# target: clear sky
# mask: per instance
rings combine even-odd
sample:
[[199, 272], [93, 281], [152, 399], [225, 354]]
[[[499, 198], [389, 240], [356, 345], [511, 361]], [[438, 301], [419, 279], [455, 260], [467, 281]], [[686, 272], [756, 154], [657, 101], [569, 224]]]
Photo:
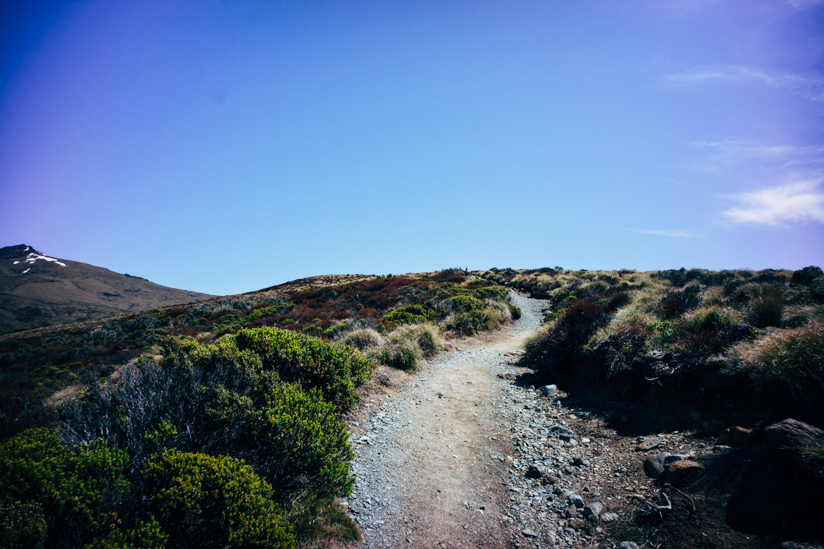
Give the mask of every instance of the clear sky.
[[218, 294], [249, 291], [306, 276], [339, 273], [387, 274], [454, 267], [575, 268], [794, 268], [824, 264], [824, 0], [717, 0], [369, 1], [233, 2], [168, 0], [51, 2], [21, 0], [0, 6], [0, 246], [26, 243], [49, 255], [94, 264], [175, 287]]

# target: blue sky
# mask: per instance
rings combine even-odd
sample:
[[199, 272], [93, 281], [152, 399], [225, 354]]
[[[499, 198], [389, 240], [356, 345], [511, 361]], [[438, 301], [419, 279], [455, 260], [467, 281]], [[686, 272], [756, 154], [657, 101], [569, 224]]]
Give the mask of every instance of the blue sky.
[[102, 1], [30, 2], [6, 3], [0, 10], [0, 245], [29, 244], [52, 256], [81, 261], [140, 276], [165, 285], [218, 294], [248, 291], [306, 276], [336, 273], [397, 273], [453, 267], [679, 268], [795, 268], [824, 263], [824, 2], [820, 0], [723, 0], [335, 2]]

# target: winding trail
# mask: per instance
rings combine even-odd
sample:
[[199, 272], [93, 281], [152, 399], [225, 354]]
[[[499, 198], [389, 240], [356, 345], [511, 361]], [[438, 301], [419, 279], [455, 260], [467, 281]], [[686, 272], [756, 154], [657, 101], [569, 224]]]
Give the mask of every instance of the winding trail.
[[522, 317], [505, 330], [464, 341], [457, 352], [446, 353], [411, 376], [396, 393], [379, 404], [364, 403], [369, 411], [363, 426], [357, 423], [353, 437], [357, 455], [352, 467], [357, 476], [357, 484], [347, 503], [351, 514], [363, 531], [362, 548], [402, 547], [511, 547], [510, 536], [503, 523], [507, 494], [506, 477], [513, 450], [509, 424], [504, 413], [508, 400], [505, 389], [509, 383], [496, 374], [511, 371], [511, 364], [520, 351], [525, 338], [539, 328], [545, 302], [511, 293], [513, 303], [522, 309]]

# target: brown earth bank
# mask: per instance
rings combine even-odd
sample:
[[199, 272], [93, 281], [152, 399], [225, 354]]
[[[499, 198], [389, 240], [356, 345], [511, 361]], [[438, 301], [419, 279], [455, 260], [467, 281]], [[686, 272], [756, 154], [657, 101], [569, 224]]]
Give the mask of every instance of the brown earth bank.
[[[353, 471], [359, 476], [352, 496], [342, 502], [363, 532], [362, 547], [628, 547], [813, 547], [824, 539], [821, 517], [824, 509], [819, 471], [802, 458], [824, 441], [814, 437], [795, 453], [782, 441], [769, 443], [755, 411], [724, 407], [702, 414], [683, 402], [671, 403], [632, 401], [599, 395], [597, 389], [581, 382], [545, 389], [535, 372], [518, 364], [525, 338], [537, 329], [546, 303], [515, 294], [512, 302], [523, 310], [523, 317], [508, 329], [452, 343], [457, 348], [411, 373], [381, 368], [365, 389], [361, 405], [348, 418], [357, 452]], [[669, 468], [660, 481], [645, 473], [645, 463], [658, 459]], [[738, 425], [748, 428], [744, 439], [733, 439], [715, 440], [725, 429]]]

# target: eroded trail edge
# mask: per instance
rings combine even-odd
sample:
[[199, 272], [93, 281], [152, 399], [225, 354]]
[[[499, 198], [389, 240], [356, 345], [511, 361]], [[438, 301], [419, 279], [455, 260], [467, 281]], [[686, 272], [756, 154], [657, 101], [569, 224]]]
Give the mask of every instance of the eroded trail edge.
[[360, 419], [352, 422], [356, 455], [353, 467], [358, 479], [352, 495], [347, 502], [351, 515], [361, 527], [363, 535], [362, 547], [511, 547], [511, 539], [506, 517], [508, 513], [507, 477], [513, 451], [510, 430], [511, 383], [496, 375], [510, 372], [525, 337], [539, 328], [544, 302], [512, 293], [513, 303], [522, 309], [523, 316], [506, 330], [463, 342], [457, 352], [447, 353], [410, 376], [385, 398], [366, 397]]

